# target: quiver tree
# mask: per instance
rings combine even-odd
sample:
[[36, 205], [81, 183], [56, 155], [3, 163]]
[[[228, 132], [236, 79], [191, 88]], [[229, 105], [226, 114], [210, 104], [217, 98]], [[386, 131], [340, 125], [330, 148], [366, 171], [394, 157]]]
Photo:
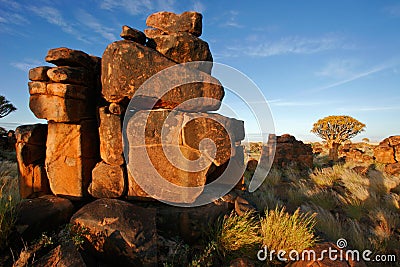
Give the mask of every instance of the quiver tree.
[[329, 116], [324, 118], [317, 121], [313, 126], [311, 132], [315, 134], [326, 141], [329, 148], [329, 158], [334, 161], [337, 161], [338, 157], [338, 148], [343, 142], [352, 138], [364, 130], [365, 126], [366, 125], [349, 116]]
[[4, 96], [0, 95], [0, 118], [2, 118], [6, 116], [12, 112], [16, 110], [16, 107], [5, 98]]

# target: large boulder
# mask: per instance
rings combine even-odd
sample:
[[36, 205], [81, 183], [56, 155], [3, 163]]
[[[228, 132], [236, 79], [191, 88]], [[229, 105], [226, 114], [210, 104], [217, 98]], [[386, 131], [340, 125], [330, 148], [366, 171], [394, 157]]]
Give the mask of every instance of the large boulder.
[[[177, 67], [168, 71], [168, 74], [162, 75], [146, 83], [147, 86], [141, 90], [140, 95], [135, 95], [135, 109], [167, 108], [170, 109], [176, 108], [189, 111], [204, 111], [217, 110], [224, 95], [224, 91], [222, 86], [218, 80], [205, 73], [192, 68]], [[142, 84], [155, 74], [169, 67], [175, 66], [177, 63], [169, 59], [152, 49], [141, 45], [135, 42], [123, 40], [115, 42], [109, 45], [103, 53], [102, 64], [102, 94], [105, 99], [110, 102], [121, 102], [126, 98], [131, 99], [138, 90]]]
[[92, 120], [79, 122], [81, 124], [70, 124], [49, 122], [48, 127], [48, 135], [46, 147], [46, 169], [50, 184], [50, 188], [54, 194], [59, 195], [81, 198], [87, 195], [87, 189], [91, 180], [91, 176], [93, 168], [99, 160], [99, 146], [97, 126], [97, 122]]
[[[276, 143], [274, 160], [273, 164], [277, 167], [284, 167], [293, 166], [301, 168], [313, 168], [313, 152], [310, 144], [305, 144], [301, 141], [295, 139], [295, 137], [288, 134], [284, 134], [284, 135], [276, 137]], [[270, 143], [267, 147], [263, 147], [263, 153], [267, 153], [269, 150]]]
[[[128, 154], [128, 197], [146, 196], [143, 189], [155, 198], [175, 202], [192, 203], [202, 192], [211, 168], [223, 165], [236, 155], [236, 143], [244, 138], [243, 122], [216, 114], [198, 113], [188, 113], [176, 111], [161, 110], [141, 111], [134, 113], [127, 123], [127, 136], [129, 149]], [[192, 188], [190, 193], [176, 194], [174, 185]]]
[[18, 165], [19, 177], [19, 190], [21, 198], [28, 198], [50, 193], [50, 190], [48, 181], [44, 166], [46, 154], [47, 125], [43, 124], [37, 124], [33, 125], [24, 125], [17, 128], [15, 133], [16, 139], [16, 153]]
[[204, 41], [186, 32], [181, 32], [183, 33], [179, 33], [168, 35], [160, 35], [152, 36], [147, 43], [147, 46], [155, 49], [162, 54], [175, 62], [182, 63], [196, 61], [208, 61], [203, 63], [195, 63], [192, 67], [196, 68], [209, 74], [211, 73], [212, 64], [213, 58], [207, 42]]
[[387, 164], [392, 164], [398, 162], [400, 159], [400, 136], [392, 136], [387, 138], [380, 142], [378, 146], [374, 149], [374, 156], [376, 161], [380, 163]]
[[187, 32], [192, 34], [197, 37], [202, 34], [202, 14], [195, 12], [185, 12], [181, 14], [177, 14], [170, 12], [162, 11], [164, 12], [159, 12], [152, 14], [147, 18], [146, 23], [147, 26], [158, 29], [168, 34], [182, 32]]
[[48, 195], [46, 195], [41, 197], [22, 201], [17, 208], [19, 212], [18, 212], [15, 224], [17, 230], [22, 237], [30, 240], [39, 236], [43, 232], [48, 232], [55, 229], [59, 226], [68, 222], [73, 214], [74, 207], [70, 201], [64, 198]]
[[155, 209], [145, 208], [119, 200], [111, 199], [99, 199], [81, 208], [71, 219], [72, 229], [76, 231], [80, 229], [85, 229], [82, 234], [85, 241], [84, 247], [101, 257], [106, 261], [113, 264], [121, 266], [157, 266], [157, 243], [156, 220], [156, 213]]

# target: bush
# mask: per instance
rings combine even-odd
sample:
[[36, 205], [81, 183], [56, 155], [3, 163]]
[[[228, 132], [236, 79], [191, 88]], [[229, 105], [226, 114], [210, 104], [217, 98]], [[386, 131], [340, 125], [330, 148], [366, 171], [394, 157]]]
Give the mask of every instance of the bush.
[[292, 215], [286, 212], [284, 207], [280, 209], [278, 207], [273, 210], [265, 210], [265, 217], [261, 219], [261, 227], [262, 241], [263, 245], [267, 247], [269, 251], [274, 250], [276, 251], [283, 250], [288, 252], [292, 250], [296, 250], [300, 252], [305, 249], [313, 246], [317, 240], [314, 234], [313, 229], [316, 223], [315, 218], [316, 214], [305, 213], [300, 213], [299, 208]]
[[261, 238], [259, 234], [260, 226], [258, 218], [252, 212], [248, 212], [241, 216], [237, 216], [233, 211], [231, 215], [223, 218], [222, 222], [217, 225], [214, 235], [216, 248], [218, 253], [225, 258], [243, 257], [244, 256], [256, 255], [261, 243]]

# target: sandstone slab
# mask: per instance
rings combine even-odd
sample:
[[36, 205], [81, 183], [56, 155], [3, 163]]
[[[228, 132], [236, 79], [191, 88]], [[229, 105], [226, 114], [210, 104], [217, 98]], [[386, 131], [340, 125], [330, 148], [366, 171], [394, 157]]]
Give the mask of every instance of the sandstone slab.
[[89, 187], [89, 192], [93, 197], [98, 198], [117, 198], [122, 196], [124, 192], [124, 168], [121, 166], [113, 165], [109, 165], [103, 162], [99, 162], [95, 167], [92, 172], [92, 181]]
[[64, 47], [50, 49], [47, 54], [45, 58], [47, 62], [55, 64], [57, 66], [70, 66], [85, 67], [92, 70], [95, 64], [91, 56], [90, 56], [84, 52], [79, 50], [75, 50]]
[[65, 98], [53, 95], [31, 95], [30, 98], [29, 107], [36, 117], [42, 119], [46, 119], [50, 121], [59, 122], [78, 122], [81, 120], [94, 118], [95, 116], [94, 107], [93, 103], [87, 102], [81, 99]]
[[185, 12], [181, 14], [177, 14], [170, 12], [163, 11], [152, 14], [147, 18], [146, 23], [147, 26], [162, 30], [164, 32], [168, 33], [168, 34], [180, 32], [187, 32], [199, 37], [202, 33], [202, 14], [195, 12]]
[[92, 77], [90, 77], [88, 72], [85, 68], [81, 67], [59, 66], [61, 67], [56, 67], [52, 68], [47, 71], [47, 75], [50, 79], [52, 81], [58, 83], [74, 84], [81, 85], [91, 85], [92, 83]]
[[99, 153], [98, 149], [99, 145], [97, 126], [97, 122], [92, 120], [79, 122], [81, 124], [70, 124], [49, 122], [48, 127], [48, 136], [46, 146], [46, 169], [50, 184], [53, 194], [79, 198], [86, 196], [88, 187], [91, 180], [92, 171], [94, 167], [99, 160]]
[[143, 45], [146, 43], [146, 35], [142, 32], [136, 29], [134, 29], [126, 25], [125, 25], [123, 26], [122, 27], [122, 31], [120, 35], [122, 39], [133, 41]]
[[183, 63], [195, 61], [206, 61], [208, 62], [195, 63], [191, 65], [191, 66], [207, 73], [211, 74], [212, 63], [213, 59], [211, 52], [207, 43], [199, 38], [185, 32], [181, 32], [183, 33], [179, 33], [168, 35], [162, 35], [154, 36], [147, 42], [147, 46], [157, 50], [159, 52], [170, 59], [178, 63]]
[[47, 71], [52, 67], [44, 66], [38, 66], [40, 67], [36, 67], [29, 70], [29, 80], [34, 81], [48, 81], [49, 79], [48, 75], [47, 77]]
[[174, 61], [170, 60], [152, 49], [131, 41], [123, 40], [110, 44], [106, 49], [103, 55], [102, 62], [102, 94], [105, 99], [110, 102], [120, 102], [125, 98], [131, 99], [145, 81], [147, 81], [145, 87], [136, 95], [133, 108], [138, 109], [165, 108], [174, 108], [180, 105], [177, 109], [192, 111], [200, 111], [217, 110], [224, 95], [224, 91], [222, 86], [218, 80], [203, 72], [190, 68], [176, 67], [148, 81], [147, 80], [155, 74], [163, 70], [176, 65]]
[[90, 94], [90, 89], [84, 86], [70, 84], [56, 83], [52, 83], [40, 82], [35, 81], [35, 82], [28, 82], [30, 96], [31, 95], [50, 95], [65, 98], [79, 99], [83, 100], [87, 99]]
[[108, 107], [100, 107], [99, 110], [99, 126], [100, 148], [100, 154], [102, 159], [107, 163], [113, 165], [120, 165], [124, 164], [123, 149], [122, 131], [121, 120], [121, 116], [110, 113]]
[[374, 149], [374, 156], [376, 161], [381, 163], [388, 164], [396, 163], [395, 154], [394, 148], [386, 144], [380, 144], [379, 146]]
[[71, 219], [71, 224], [78, 229], [82, 226], [89, 231], [82, 236], [86, 240], [85, 245], [89, 250], [93, 251], [99, 256], [113, 265], [124, 266], [157, 266], [157, 245], [156, 241], [157, 237], [155, 217], [156, 219], [156, 214], [155, 210], [150, 208], [143, 208], [123, 201], [112, 199], [99, 199], [81, 208]]

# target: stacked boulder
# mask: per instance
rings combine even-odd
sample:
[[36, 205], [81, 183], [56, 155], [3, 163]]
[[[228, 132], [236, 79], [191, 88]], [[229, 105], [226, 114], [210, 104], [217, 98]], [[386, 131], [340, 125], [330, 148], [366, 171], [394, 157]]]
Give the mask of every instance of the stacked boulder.
[[30, 108], [37, 118], [48, 120], [45, 167], [51, 190], [54, 194], [66, 196], [73, 198], [81, 198], [87, 196], [87, 188], [91, 178], [91, 172], [98, 159], [98, 140], [96, 114], [96, 100], [99, 89], [99, 74], [100, 58], [90, 56], [83, 52], [66, 48], [50, 49], [45, 59], [48, 63], [54, 63], [57, 67], [42, 66], [30, 70], [29, 75]]
[[[244, 122], [205, 112], [218, 110], [225, 91], [219, 81], [209, 75], [212, 65], [212, 58], [208, 45], [200, 39], [202, 18], [201, 14], [194, 12], [186, 12], [179, 15], [168, 12], [159, 12], [149, 16], [146, 23], [153, 29], [146, 29], [144, 33], [124, 25], [120, 36], [126, 40], [114, 42], [107, 47], [102, 58], [102, 97], [109, 103], [99, 109], [100, 149], [102, 161], [93, 171], [93, 178], [90, 190], [94, 197], [121, 197], [126, 192], [127, 198], [150, 197], [137, 183], [137, 179], [144, 181], [151, 181], [154, 170], [166, 180], [175, 185], [191, 187], [205, 186], [208, 175], [215, 169], [223, 165], [237, 153], [243, 153], [243, 149], [237, 148], [236, 144], [244, 138]], [[194, 172], [175, 166], [165, 154], [169, 152], [174, 159], [183, 156], [188, 160], [193, 160], [202, 156], [198, 145], [205, 137], [213, 140], [216, 146], [215, 159], [204, 159], [203, 165], [211, 167]], [[165, 80], [156, 81], [151, 90], [138, 92], [143, 84], [152, 76], [170, 67], [193, 61], [200, 61], [183, 68], [177, 68], [175, 72]], [[150, 185], [151, 196], [161, 199], [166, 199], [176, 202], [193, 202], [197, 196], [183, 196], [175, 195], [159, 186]], [[172, 88], [165, 88], [171, 80], [180, 81], [181, 77], [195, 76], [200, 78], [202, 82], [186, 84]], [[125, 115], [129, 117], [126, 127], [128, 146], [125, 161], [123, 156], [122, 133], [122, 121]], [[137, 140], [143, 126], [145, 126], [145, 140]], [[167, 137], [162, 138], [163, 129], [169, 132]], [[145, 165], [147, 155], [153, 164]], [[134, 165], [126, 170], [126, 163]], [[128, 101], [132, 101], [126, 113]], [[148, 42], [144, 43], [147, 36]], [[168, 117], [169, 122], [165, 124]]]
[[[276, 145], [273, 166], [281, 168], [286, 167], [292, 167], [292, 166], [300, 168], [313, 168], [313, 153], [312, 148], [310, 144], [305, 144], [301, 141], [295, 139], [295, 137], [288, 134], [284, 134], [284, 135], [276, 137]], [[263, 153], [269, 149], [267, 148], [263, 148]]]
[[[90, 195], [96, 198], [105, 198], [158, 199], [182, 203], [193, 203], [206, 184], [215, 180], [226, 169], [229, 162], [233, 162], [237, 171], [244, 169], [244, 152], [240, 142], [244, 137], [244, 122], [208, 112], [218, 110], [224, 95], [224, 89], [220, 82], [210, 75], [213, 60], [208, 44], [199, 38], [202, 31], [202, 15], [195, 12], [185, 12], [180, 15], [168, 12], [159, 12], [149, 16], [146, 22], [150, 28], [144, 32], [123, 25], [121, 36], [124, 40], [114, 42], [107, 46], [101, 59], [77, 50], [62, 48], [51, 49], [46, 56], [46, 61], [58, 67], [41, 66], [30, 70], [29, 76], [30, 108], [37, 117], [48, 121], [45, 161], [45, 167], [52, 194], [79, 199]], [[180, 196], [167, 190], [160, 184], [150, 184], [151, 189], [143, 190], [143, 184], [136, 181], [151, 181], [155, 173], [173, 185], [200, 188], [195, 194]], [[149, 84], [148, 79], [159, 73], [173, 68], [167, 76], [150, 79], [152, 83], [149, 90], [140, 90], [143, 84]], [[191, 161], [196, 161], [203, 168], [193, 171], [189, 165]], [[138, 138], [142, 127], [144, 131], [143, 141]], [[148, 156], [151, 167], [144, 164]], [[187, 77], [192, 77], [195, 81], [187, 82]], [[126, 125], [122, 124], [127, 116]], [[23, 179], [23, 185], [29, 179]]]
[[379, 143], [379, 144], [374, 150], [374, 156], [376, 161], [380, 163], [386, 164], [385, 169], [388, 173], [395, 175], [400, 173], [400, 136], [390, 136]]

